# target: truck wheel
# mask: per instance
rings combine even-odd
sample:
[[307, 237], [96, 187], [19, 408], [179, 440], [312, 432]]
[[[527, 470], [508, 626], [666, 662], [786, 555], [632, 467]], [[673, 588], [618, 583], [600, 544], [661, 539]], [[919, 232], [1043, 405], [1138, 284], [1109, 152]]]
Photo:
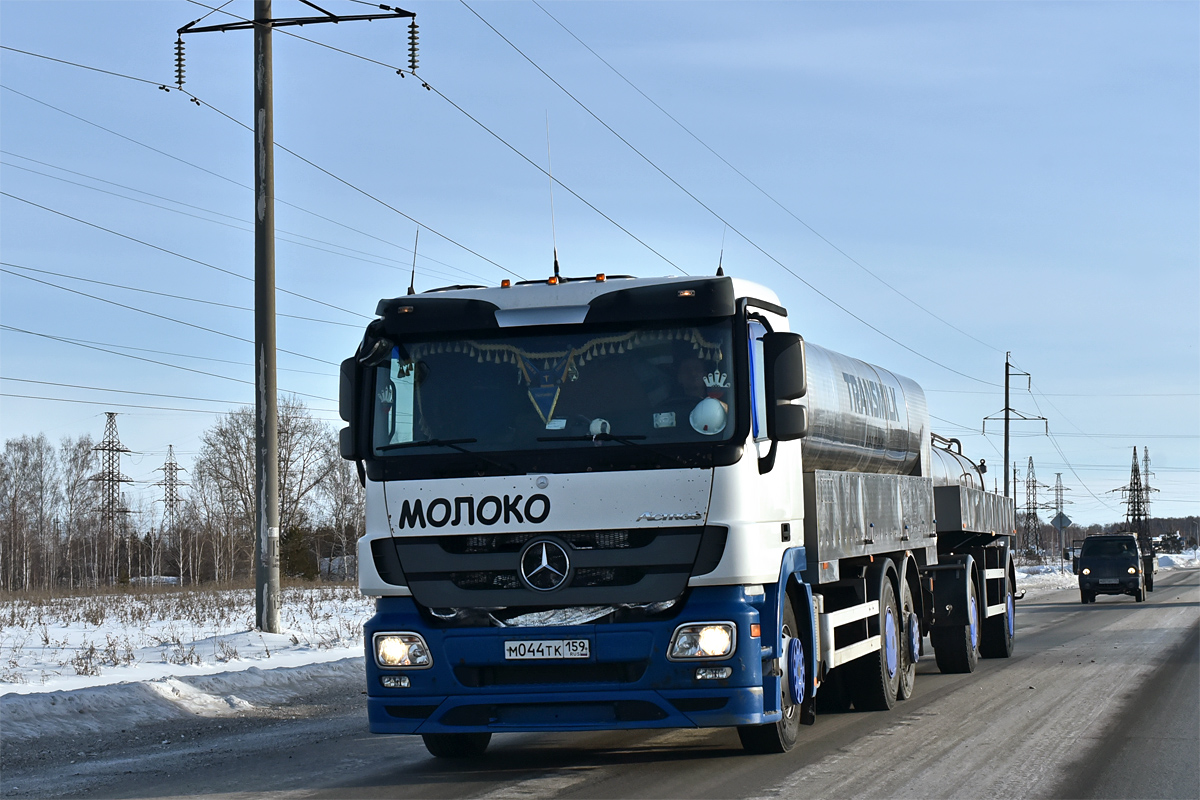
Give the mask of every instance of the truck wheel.
[[1148, 570], [1145, 574], [1145, 587], [1146, 591], [1153, 591], [1153, 572]]
[[1081, 589], [1081, 604], [1087, 604], [1093, 602], [1095, 598], [1085, 591]]
[[1146, 598], [1146, 589], [1144, 585], [1138, 587], [1134, 595], [1137, 602], [1144, 602]]
[[1015, 632], [1015, 610], [1013, 573], [1010, 569], [1006, 574], [1004, 602], [1005, 608], [1004, 614], [986, 618], [983, 625], [983, 637], [980, 647], [980, 654], [986, 658], [1009, 658], [1013, 651]]
[[879, 650], [851, 662], [854, 678], [851, 688], [855, 708], [861, 711], [880, 711], [889, 710], [896, 704], [901, 676], [901, 631], [900, 618], [893, 588], [887, 570], [880, 570], [879, 578], [880, 586], [878, 590], [879, 614], [877, 624], [869, 627], [869, 632], [876, 627], [881, 640]]
[[476, 757], [482, 755], [487, 748], [491, 737], [490, 731], [481, 733], [457, 733], [423, 734], [422, 738], [429, 753], [438, 758], [455, 759]]
[[942, 673], [972, 673], [977, 666], [979, 655], [979, 615], [977, 591], [972, 575], [967, 574], [967, 602], [968, 624], [960, 626], [952, 626], [932, 629], [930, 633], [931, 641], [935, 649], [936, 663]]
[[905, 700], [912, 696], [915, 689], [916, 665], [919, 659], [921, 636], [919, 620], [916, 614], [910, 584], [905, 580], [901, 582], [899, 606], [901, 621], [903, 625], [901, 641], [901, 670], [897, 696], [898, 700]]
[[776, 723], [738, 726], [738, 734], [745, 751], [756, 754], [783, 753], [792, 749], [798, 739], [802, 704], [805, 698], [807, 681], [803, 640], [797, 637], [798, 627], [790, 599], [784, 594], [783, 624], [781, 640], [785, 645], [780, 660], [784, 673], [781, 679], [781, 719]]

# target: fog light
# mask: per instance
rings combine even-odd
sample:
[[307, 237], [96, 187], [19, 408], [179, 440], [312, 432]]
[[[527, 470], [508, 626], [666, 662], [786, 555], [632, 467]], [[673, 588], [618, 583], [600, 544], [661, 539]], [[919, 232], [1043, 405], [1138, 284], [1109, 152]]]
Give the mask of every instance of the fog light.
[[412, 668], [426, 668], [432, 666], [432, 660], [425, 642], [421, 636], [415, 633], [377, 633], [374, 638], [374, 647], [376, 662], [380, 667], [389, 668], [407, 667]]
[[668, 657], [673, 660], [679, 659], [714, 658], [727, 658], [734, 653], [736, 638], [736, 625], [730, 622], [692, 624], [680, 626], [673, 635]]
[[411, 683], [408, 675], [383, 675], [380, 679], [381, 684], [386, 688], [409, 688]]
[[730, 678], [732, 674], [732, 668], [728, 667], [701, 667], [696, 670], [695, 675], [696, 680], [724, 680]]

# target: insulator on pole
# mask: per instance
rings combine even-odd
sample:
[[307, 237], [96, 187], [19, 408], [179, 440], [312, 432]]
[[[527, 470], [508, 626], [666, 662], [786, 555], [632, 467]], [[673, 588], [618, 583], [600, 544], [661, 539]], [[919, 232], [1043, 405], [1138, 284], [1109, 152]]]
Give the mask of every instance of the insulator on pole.
[[181, 37], [177, 37], [177, 40], [175, 44], [176, 78], [178, 88], [182, 89], [184, 82], [184, 57], [184, 44]]
[[418, 66], [419, 36], [418, 25], [414, 18], [409, 27], [409, 63], [410, 71], [415, 72]]

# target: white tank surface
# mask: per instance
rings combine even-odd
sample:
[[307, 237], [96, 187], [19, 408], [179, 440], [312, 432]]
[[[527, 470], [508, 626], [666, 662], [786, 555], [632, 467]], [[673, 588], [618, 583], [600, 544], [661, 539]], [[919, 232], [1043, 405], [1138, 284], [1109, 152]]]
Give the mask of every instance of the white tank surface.
[[804, 471], [825, 470], [904, 475], [922, 474], [922, 455], [929, 452], [929, 416], [924, 392], [914, 381], [885, 369], [806, 342], [807, 390], [803, 403], [808, 407], [809, 423], [808, 433], [802, 440]]

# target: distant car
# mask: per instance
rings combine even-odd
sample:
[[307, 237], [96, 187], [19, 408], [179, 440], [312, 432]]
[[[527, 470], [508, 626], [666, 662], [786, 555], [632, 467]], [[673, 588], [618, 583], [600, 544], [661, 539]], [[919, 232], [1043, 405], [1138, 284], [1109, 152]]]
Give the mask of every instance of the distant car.
[[1085, 604], [1095, 602], [1097, 594], [1129, 594], [1139, 602], [1144, 602], [1146, 595], [1146, 578], [1144, 574], [1143, 560], [1136, 536], [1132, 534], [1091, 535], [1083, 540], [1078, 559], [1078, 571], [1081, 602]]

